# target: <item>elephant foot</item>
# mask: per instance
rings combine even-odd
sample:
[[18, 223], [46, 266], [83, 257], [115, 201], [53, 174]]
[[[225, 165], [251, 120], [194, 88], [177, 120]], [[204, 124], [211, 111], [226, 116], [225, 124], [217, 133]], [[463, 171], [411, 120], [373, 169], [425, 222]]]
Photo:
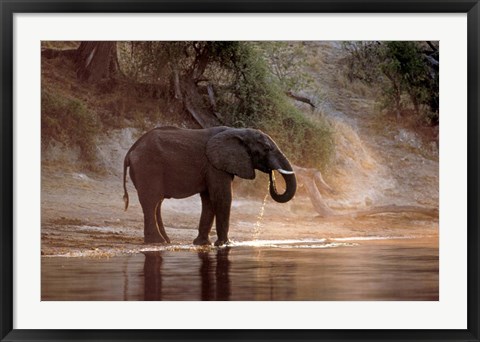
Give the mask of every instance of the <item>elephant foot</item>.
[[193, 244], [196, 245], [211, 245], [211, 241], [207, 238], [206, 238], [199, 236], [198, 237], [194, 239]]
[[232, 245], [232, 242], [228, 239], [224, 240], [220, 240], [220, 239], [216, 241], [214, 245], [218, 247], [228, 246]]

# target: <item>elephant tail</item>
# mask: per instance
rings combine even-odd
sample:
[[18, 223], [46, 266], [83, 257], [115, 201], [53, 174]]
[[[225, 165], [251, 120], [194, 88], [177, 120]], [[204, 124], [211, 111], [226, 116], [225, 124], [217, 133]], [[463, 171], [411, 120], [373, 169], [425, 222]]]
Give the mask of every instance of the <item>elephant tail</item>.
[[127, 154], [124, 160], [123, 178], [123, 182], [124, 194], [123, 198], [125, 205], [125, 212], [128, 208], [129, 202], [129, 198], [126, 185], [127, 169], [130, 165], [129, 154]]

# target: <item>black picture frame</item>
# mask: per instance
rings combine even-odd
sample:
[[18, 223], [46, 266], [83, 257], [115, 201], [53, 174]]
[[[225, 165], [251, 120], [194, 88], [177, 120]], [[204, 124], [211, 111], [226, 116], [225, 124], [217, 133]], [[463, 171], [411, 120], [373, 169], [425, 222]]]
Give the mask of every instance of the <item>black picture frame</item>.
[[[364, 1], [344, 0], [242, 0], [156, 0], [144, 1], [126, 0], [121, 1], [99, 0], [68, 1], [64, 0], [0, 0], [1, 18], [1, 77], [0, 102], [2, 107], [1, 124], [1, 144], [0, 159], [2, 164], [0, 172], [1, 216], [0, 238], [1, 246], [1, 272], [0, 293], [1, 305], [0, 335], [1, 341], [37, 341], [41, 340], [64, 341], [160, 340], [165, 341], [226, 340], [246, 341], [265, 340], [331, 340], [340, 341], [373, 340], [418, 341], [426, 340], [459, 341], [479, 341], [479, 249], [480, 243], [478, 231], [479, 157], [479, 64], [479, 28], [480, 5], [478, 0], [407, 0], [403, 1], [371, 0]], [[468, 13], [468, 18], [468, 200], [468, 296], [467, 329], [463, 330], [25, 330], [13, 329], [13, 228], [13, 181], [14, 177], [13, 162], [13, 33], [13, 17], [15, 13], [92, 13], [96, 12], [133, 13], [152, 12], [175, 13], [225, 13], [230, 12], [245, 13], [249, 12], [266, 13], [272, 12], [295, 13], [311, 12], [338, 13]]]

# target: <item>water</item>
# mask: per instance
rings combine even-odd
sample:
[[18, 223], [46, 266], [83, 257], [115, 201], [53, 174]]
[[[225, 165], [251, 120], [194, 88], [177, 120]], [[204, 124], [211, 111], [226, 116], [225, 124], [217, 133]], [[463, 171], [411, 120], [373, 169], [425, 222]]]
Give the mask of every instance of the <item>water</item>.
[[269, 195], [270, 180], [269, 180], [267, 188], [267, 192], [264, 197], [259, 213], [257, 216], [256, 221], [254, 226], [253, 239], [257, 240], [260, 233], [260, 230], [261, 222], [263, 219], [265, 208]]
[[116, 301], [135, 300], [199, 301], [204, 300], [264, 301], [321, 300], [438, 300], [438, 239], [353, 239], [271, 240], [247, 241], [235, 243], [232, 247], [216, 248], [200, 248], [189, 245], [143, 248], [143, 252], [116, 256], [108, 258], [70, 257], [42, 257], [42, 300], [112, 300]]

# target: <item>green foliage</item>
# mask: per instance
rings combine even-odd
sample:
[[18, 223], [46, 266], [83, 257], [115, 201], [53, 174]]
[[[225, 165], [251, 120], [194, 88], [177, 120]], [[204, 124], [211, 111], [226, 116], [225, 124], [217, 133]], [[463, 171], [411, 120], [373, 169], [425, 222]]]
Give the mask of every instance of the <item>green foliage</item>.
[[[314, 122], [308, 119], [302, 114], [295, 110], [287, 113], [280, 117], [271, 116], [266, 118], [259, 123], [258, 128], [268, 133], [277, 143], [293, 164], [305, 167], [313, 167], [325, 171], [332, 161], [334, 150], [333, 132], [330, 126], [325, 122]], [[290, 107], [290, 104], [285, 105]]]
[[418, 116], [423, 121], [431, 125], [438, 125], [439, 96], [438, 69], [438, 47], [433, 43], [406, 41], [389, 41], [385, 42], [352, 42], [344, 43], [344, 49], [348, 52], [347, 65], [347, 74], [350, 79], [356, 78], [370, 85], [377, 85], [382, 91], [384, 108], [389, 108], [400, 116], [400, 113], [412, 113]]
[[95, 113], [88, 110], [80, 100], [63, 97], [58, 94], [54, 95], [42, 88], [42, 113], [41, 117], [42, 141], [42, 146], [46, 146], [51, 140], [55, 140], [69, 146], [79, 146], [81, 153], [81, 158], [90, 166], [95, 160], [95, 137], [101, 130], [99, 121]]
[[228, 47], [229, 59], [226, 66], [233, 74], [234, 79], [230, 86], [231, 90], [220, 95], [219, 102], [220, 111], [225, 114], [225, 124], [236, 127], [250, 127], [254, 126], [271, 104], [270, 101], [270, 93], [267, 80], [268, 70], [260, 55], [256, 53], [252, 47], [247, 43], [241, 42], [236, 42]]
[[[381, 65], [382, 71], [391, 81], [397, 85], [402, 93], [407, 93], [414, 108], [416, 113], [422, 115], [425, 119], [429, 119], [431, 124], [438, 124], [438, 72], [432, 74], [431, 68], [422, 52], [420, 44], [416, 42], [406, 41], [392, 41], [384, 43], [383, 56], [384, 61]], [[430, 111], [421, 111], [420, 105], [425, 105], [429, 107]]]
[[326, 122], [317, 123], [308, 119], [288, 101], [278, 80], [272, 79], [270, 69], [263, 56], [252, 43], [242, 42], [237, 42], [234, 47], [231, 60], [236, 77], [234, 96], [234, 101], [229, 98], [220, 102], [221, 112], [225, 114], [225, 124], [235, 127], [251, 127], [258, 128], [270, 135], [279, 145], [293, 163], [303, 166], [316, 167], [323, 169], [329, 164], [333, 155], [333, 146], [332, 131]]

